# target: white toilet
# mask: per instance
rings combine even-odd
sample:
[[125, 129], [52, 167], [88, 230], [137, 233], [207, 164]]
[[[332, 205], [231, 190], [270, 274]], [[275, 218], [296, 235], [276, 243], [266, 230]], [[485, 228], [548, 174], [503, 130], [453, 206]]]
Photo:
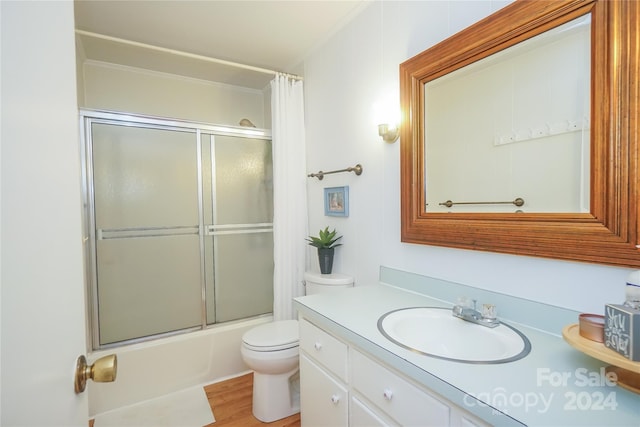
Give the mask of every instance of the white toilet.
[[[298, 374], [299, 360], [299, 343], [298, 322], [294, 320], [284, 320], [269, 323], [252, 328], [243, 335], [242, 341], [241, 354], [245, 363], [254, 371], [253, 394], [253, 415], [262, 422], [272, 422], [289, 416], [298, 413], [300, 409], [299, 400], [299, 378]], [[340, 274], [324, 274], [307, 272], [304, 276], [306, 289], [306, 295], [329, 292], [339, 289], [353, 286], [354, 281], [351, 276]]]

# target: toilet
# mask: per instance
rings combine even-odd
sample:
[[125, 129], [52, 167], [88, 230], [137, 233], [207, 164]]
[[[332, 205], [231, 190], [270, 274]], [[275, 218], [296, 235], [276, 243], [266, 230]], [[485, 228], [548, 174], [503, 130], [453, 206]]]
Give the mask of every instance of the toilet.
[[[299, 368], [299, 337], [297, 320], [283, 320], [260, 325], [246, 332], [242, 338], [241, 354], [244, 361], [254, 372], [253, 387], [253, 415], [262, 422], [270, 422], [285, 418], [300, 411], [298, 366]], [[306, 295], [330, 292], [340, 289], [353, 286], [354, 281], [351, 276], [340, 274], [325, 274], [306, 272], [304, 276]]]

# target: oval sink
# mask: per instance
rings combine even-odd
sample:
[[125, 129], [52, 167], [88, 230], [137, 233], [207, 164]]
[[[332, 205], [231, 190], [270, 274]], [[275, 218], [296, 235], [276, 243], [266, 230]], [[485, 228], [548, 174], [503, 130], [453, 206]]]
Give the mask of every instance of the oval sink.
[[506, 324], [502, 323], [493, 329], [467, 321], [461, 319], [452, 315], [452, 309], [433, 307], [414, 307], [391, 311], [381, 316], [378, 322], [378, 328], [385, 337], [396, 344], [412, 351], [437, 358], [466, 363], [494, 364], [511, 362], [523, 358], [530, 352], [531, 346], [530, 342], [521, 332]]

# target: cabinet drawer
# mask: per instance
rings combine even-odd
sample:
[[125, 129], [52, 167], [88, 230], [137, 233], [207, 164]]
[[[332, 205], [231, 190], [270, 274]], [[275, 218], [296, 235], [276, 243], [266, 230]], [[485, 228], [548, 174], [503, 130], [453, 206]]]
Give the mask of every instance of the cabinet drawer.
[[440, 426], [448, 426], [450, 422], [450, 409], [448, 405], [440, 401], [357, 351], [352, 350], [351, 358], [352, 380], [352, 385], [354, 389], [402, 425], [409, 426], [423, 426], [427, 425]]
[[300, 349], [307, 353], [311, 357], [329, 370], [339, 378], [345, 382], [347, 379], [348, 348], [346, 344], [338, 340], [304, 319], [300, 319]]

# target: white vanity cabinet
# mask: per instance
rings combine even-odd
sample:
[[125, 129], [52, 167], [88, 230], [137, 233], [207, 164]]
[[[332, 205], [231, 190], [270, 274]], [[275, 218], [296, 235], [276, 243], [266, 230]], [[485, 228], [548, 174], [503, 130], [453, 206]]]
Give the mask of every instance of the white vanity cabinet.
[[328, 426], [336, 427], [341, 426], [363, 427], [384, 426], [488, 427], [488, 425], [461, 408], [431, 393], [352, 346], [338, 339], [303, 318], [300, 321], [300, 341], [301, 423], [303, 427]]

